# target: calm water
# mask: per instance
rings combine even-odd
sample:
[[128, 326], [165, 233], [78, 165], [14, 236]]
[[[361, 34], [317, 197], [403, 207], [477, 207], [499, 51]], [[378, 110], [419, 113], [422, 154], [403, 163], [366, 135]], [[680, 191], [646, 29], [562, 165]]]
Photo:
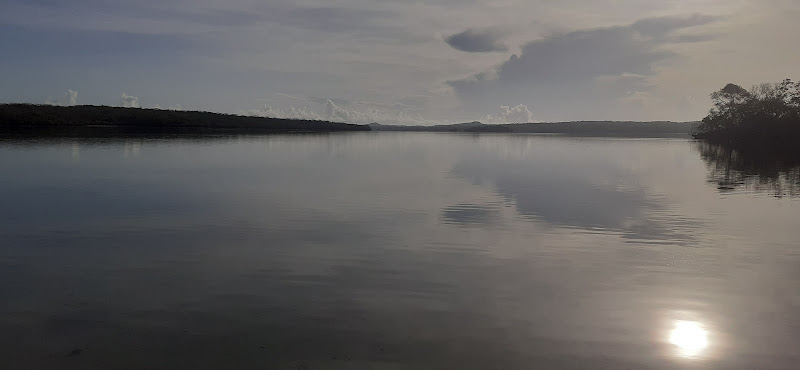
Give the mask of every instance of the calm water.
[[325, 136], [286, 136], [176, 140], [143, 139], [0, 142], [0, 368], [505, 368], [794, 368], [800, 360], [800, 201], [780, 187], [721, 185], [712, 177], [719, 169], [703, 160], [698, 144], [684, 139], [625, 139], [531, 136], [363, 133]]

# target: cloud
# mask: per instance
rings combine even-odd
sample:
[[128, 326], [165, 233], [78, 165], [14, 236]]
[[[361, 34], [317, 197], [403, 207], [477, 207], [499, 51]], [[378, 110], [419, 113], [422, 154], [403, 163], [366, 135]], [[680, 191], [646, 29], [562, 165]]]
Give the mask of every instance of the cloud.
[[672, 16], [652, 18], [643, 19], [635, 22], [629, 27], [641, 34], [649, 37], [662, 38], [667, 36], [680, 29], [707, 24], [716, 20], [717, 18], [712, 16], [699, 14], [695, 14], [687, 17]]
[[305, 107], [299, 108], [300, 107], [291, 106], [285, 109], [277, 108], [267, 105], [265, 105], [259, 109], [246, 112], [247, 115], [262, 117], [282, 118], [293, 119], [316, 120], [325, 120], [322, 116]]
[[353, 102], [346, 100], [338, 100], [346, 103], [341, 105], [332, 99], [306, 98], [310, 103], [318, 105], [320, 109], [316, 110], [307, 106], [299, 107], [291, 105], [283, 108], [266, 105], [259, 109], [243, 112], [247, 115], [267, 117], [297, 119], [321, 120], [361, 124], [377, 123], [386, 124], [413, 125], [427, 125], [440, 124], [445, 122], [426, 119], [416, 113], [418, 108], [400, 103], [390, 104], [363, 101]]
[[553, 35], [524, 44], [520, 54], [512, 55], [508, 60], [491, 70], [478, 73], [466, 78], [446, 82], [461, 100], [473, 108], [485, 110], [491, 102], [502, 101], [518, 104], [524, 101], [534, 101], [545, 116], [564, 116], [564, 109], [571, 109], [570, 113], [593, 112], [614, 112], [609, 102], [627, 96], [632, 92], [645, 92], [650, 88], [649, 77], [655, 75], [657, 66], [678, 56], [677, 52], [669, 50], [670, 40], [677, 31], [713, 22], [713, 17], [694, 15], [687, 17], [667, 17], [643, 19], [629, 25], [588, 29]]
[[[732, 78], [750, 84], [791, 75], [800, 51], [791, 48], [791, 35], [798, 34], [798, 0], [693, 1], [656, 1], [618, 0], [612, 8], [605, 2], [507, 0], [491, 2], [445, 0], [414, 2], [391, 0], [270, 0], [194, 1], [190, 0], [132, 1], [80, 0], [75, 2], [6, 0], [0, 15], [3, 33], [15, 35], [1, 40], [1, 49], [17, 51], [14, 58], [2, 58], [0, 100], [42, 101], [51, 85], [69, 87], [88, 70], [104, 84], [86, 83], [80, 85], [80, 103], [119, 105], [120, 96], [106, 89], [116, 87], [147, 96], [141, 105], [179, 101], [195, 108], [237, 113], [266, 104], [288, 110], [288, 105], [303, 107], [308, 101], [283, 103], [252, 99], [278, 92], [329, 98], [339, 107], [366, 113], [373, 107], [353, 106], [336, 100], [392, 102], [403, 96], [432, 95], [421, 111], [403, 113], [444, 120], [471, 121], [495, 112], [500, 105], [534, 105], [537, 120], [585, 118], [600, 118], [614, 100], [632, 91], [650, 92], [652, 97], [666, 97], [669, 105], [688, 93], [698, 97], [698, 105], [709, 104], [703, 97]], [[592, 31], [620, 24], [624, 35], [668, 56], [657, 56], [650, 73], [620, 68], [641, 77], [638, 84], [607, 91], [597, 87], [592, 74], [553, 74], [550, 85], [539, 82], [548, 74], [531, 69], [536, 78], [497, 82], [497, 75], [512, 76], [498, 67], [514, 52], [523, 57], [519, 48], [529, 41], [562, 38], [573, 30]], [[655, 15], [674, 14], [683, 10], [725, 16], [710, 27], [690, 28], [712, 20], [706, 15], [641, 19]], [[653, 118], [696, 118], [704, 109], [690, 113], [664, 105]], [[573, 58], [553, 58], [548, 64], [590, 63], [591, 53], [565, 53]], [[464, 80], [480, 71], [484, 81], [472, 81], [474, 86], [457, 89], [443, 82]], [[469, 51], [509, 49], [509, 52], [460, 53], [450, 47]], [[314, 112], [323, 116], [327, 98], [314, 106]], [[632, 118], [624, 110], [616, 109], [617, 118]], [[58, 69], [47, 68], [55, 60], [63, 61]], [[686, 56], [678, 63], [669, 62], [677, 55]], [[63, 102], [62, 90], [51, 94]], [[552, 86], [563, 80], [571, 86]], [[504, 35], [498, 29], [514, 30]], [[732, 55], [719, 56], [728, 49]]]
[[485, 123], [526, 123], [533, 122], [533, 113], [525, 104], [521, 104], [513, 107], [503, 105], [500, 107], [500, 111], [498, 114], [485, 116], [481, 121]]
[[72, 106], [77, 104], [78, 92], [74, 90], [69, 89], [65, 92], [63, 101], [55, 99], [49, 97], [45, 100], [45, 104], [49, 105]]
[[326, 104], [330, 101], [337, 105], [348, 105], [352, 103], [353, 102], [347, 99], [337, 98], [328, 98], [314, 97], [311, 97], [306, 99], [312, 102], [325, 105]]
[[74, 90], [68, 89], [66, 93], [66, 97], [67, 105], [73, 106], [72, 105], [77, 105], [78, 96], [78, 92]]
[[508, 47], [500, 40], [505, 33], [498, 30], [482, 30], [468, 29], [464, 31], [444, 38], [446, 43], [455, 49], [467, 52], [500, 52], [507, 51]]
[[427, 120], [416, 114], [411, 114], [403, 110], [391, 109], [380, 109], [363, 103], [349, 107], [343, 107], [336, 104], [332, 101], [328, 100], [325, 105], [325, 116], [328, 120], [364, 124], [372, 123], [391, 124], [416, 125], [429, 125], [441, 123], [436, 121]]
[[429, 95], [412, 95], [401, 98], [396, 102], [398, 103], [416, 110], [421, 110], [425, 108], [430, 102], [432, 97]]
[[[442, 121], [423, 117], [421, 106], [429, 103], [428, 97], [420, 95], [405, 97], [394, 103], [389, 103], [325, 99], [292, 97], [296, 99], [303, 99], [310, 103], [311, 107], [307, 105], [301, 107], [289, 105], [282, 107], [276, 107], [269, 105], [265, 105], [259, 109], [240, 113], [247, 115], [266, 117], [334, 121], [361, 124], [377, 123], [391, 125], [418, 125], [425, 126], [466, 122], [471, 119]], [[482, 116], [474, 115], [472, 120], [478, 120], [485, 123], [524, 123], [533, 122], [534, 114], [527, 105], [521, 104], [515, 106], [501, 105], [495, 113]]]
[[138, 97], [127, 95], [127, 94], [123, 92], [122, 95], [121, 99], [121, 103], [123, 107], [134, 108], [139, 108], [140, 106]]

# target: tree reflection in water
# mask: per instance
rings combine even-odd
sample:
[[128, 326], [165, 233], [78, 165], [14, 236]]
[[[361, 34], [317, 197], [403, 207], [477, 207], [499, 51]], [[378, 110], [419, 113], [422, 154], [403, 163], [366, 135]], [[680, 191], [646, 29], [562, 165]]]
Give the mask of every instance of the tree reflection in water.
[[758, 147], [742, 148], [735, 148], [700, 141], [696, 144], [702, 158], [707, 164], [709, 171], [709, 182], [714, 183], [720, 192], [729, 192], [739, 190], [770, 193], [777, 197], [796, 197], [800, 195], [800, 149], [778, 151], [773, 148]]

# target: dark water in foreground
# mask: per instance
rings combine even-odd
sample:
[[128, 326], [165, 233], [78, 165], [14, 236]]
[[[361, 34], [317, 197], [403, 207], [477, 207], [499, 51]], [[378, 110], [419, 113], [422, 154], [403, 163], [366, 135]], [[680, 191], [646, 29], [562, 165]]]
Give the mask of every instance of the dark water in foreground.
[[456, 368], [795, 368], [800, 361], [800, 208], [799, 199], [753, 186], [722, 188], [708, 178], [715, 170], [702, 160], [697, 144], [683, 139], [616, 139], [531, 136], [364, 133], [326, 136], [281, 136], [235, 139], [0, 142], [0, 368]]

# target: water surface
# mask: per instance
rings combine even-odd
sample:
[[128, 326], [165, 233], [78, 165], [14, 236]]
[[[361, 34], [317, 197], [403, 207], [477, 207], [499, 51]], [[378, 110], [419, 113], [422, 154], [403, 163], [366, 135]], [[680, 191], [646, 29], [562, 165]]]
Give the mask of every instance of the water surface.
[[36, 140], [0, 141], [0, 368], [686, 368], [793, 368], [800, 360], [797, 344], [800, 338], [800, 207], [795, 190], [728, 181], [723, 188], [716, 177], [720, 164], [709, 159], [708, 148], [686, 139], [587, 138], [484, 134], [359, 133], [355, 134], [176, 139]]

